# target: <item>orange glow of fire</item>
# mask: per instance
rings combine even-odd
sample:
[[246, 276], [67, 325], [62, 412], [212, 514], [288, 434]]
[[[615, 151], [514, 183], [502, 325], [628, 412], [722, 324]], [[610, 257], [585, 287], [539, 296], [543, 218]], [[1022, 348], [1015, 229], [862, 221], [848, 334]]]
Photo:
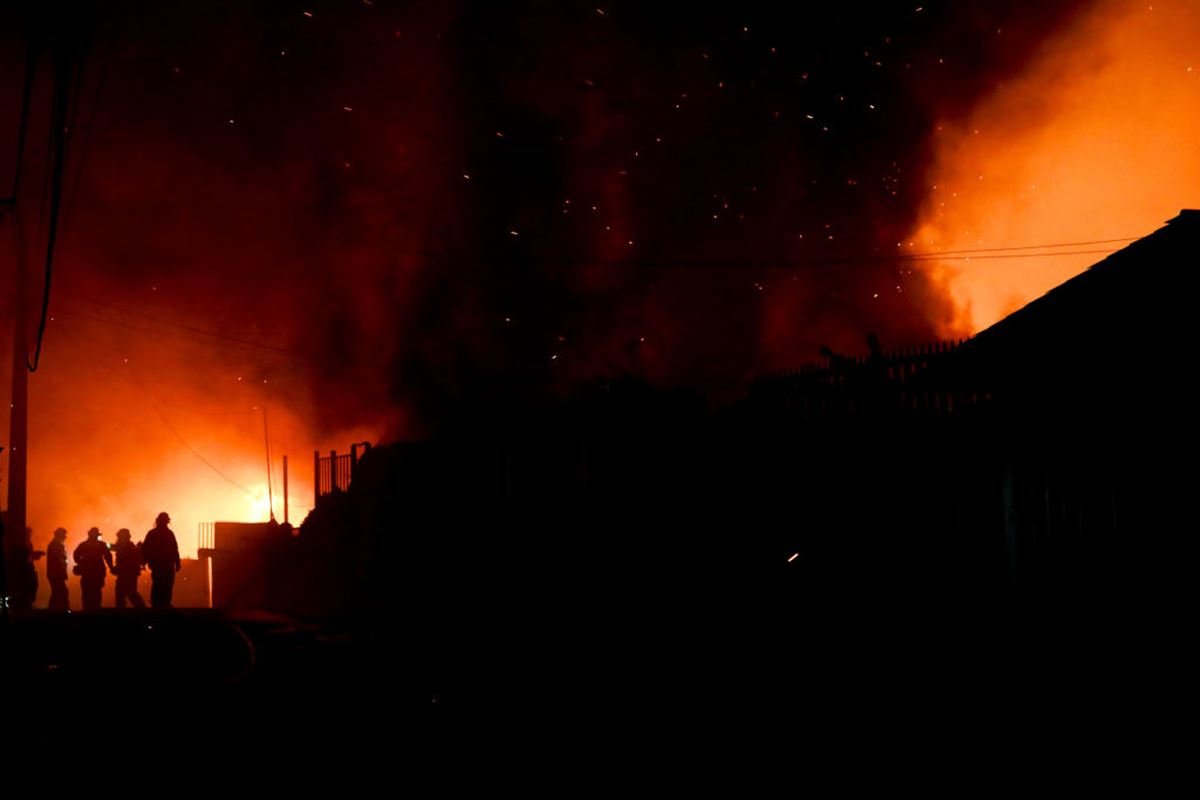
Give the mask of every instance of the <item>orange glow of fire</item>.
[[[298, 527], [313, 505], [313, 450], [346, 452], [351, 442], [378, 441], [386, 423], [366, 424], [352, 418], [344, 428], [324, 430], [311, 422], [316, 405], [305, 383], [304, 362], [282, 362], [189, 339], [146, 336], [117, 327], [97, 325], [65, 303], [47, 332], [48, 351], [55, 353], [30, 380], [30, 446], [28, 464], [28, 520], [36, 547], [44, 549], [55, 527], [67, 528], [69, 552], [93, 525], [99, 527], [106, 542], [115, 542], [117, 529], [129, 528], [135, 541], [142, 540], [160, 511], [168, 512], [184, 558], [196, 556], [200, 523], [268, 521], [272, 512], [268, 496], [273, 495], [275, 518], [284, 522], [282, 456], [289, 455], [289, 520]], [[271, 452], [271, 492], [268, 488], [263, 405], [268, 403]], [[268, 373], [274, 380], [244, 378]], [[0, 470], [7, 479], [7, 452]], [[7, 430], [7, 414], [2, 414], [0, 424]]]
[[[1133, 238], [1148, 234], [1183, 208], [1200, 206], [1200, 29], [1200, 5], [1192, 0], [1157, 0], [1153, 3], [1102, 0], [1047, 44], [1025, 73], [1004, 84], [961, 119], [943, 121], [936, 129], [935, 162], [929, 177], [926, 203], [904, 248], [925, 252]], [[1075, 255], [1023, 257], [945, 259], [921, 264], [933, 280], [943, 285], [956, 306], [957, 316], [942, 334], [952, 337], [981, 330], [1104, 257], [1092, 250], [1114, 251], [1125, 245], [1120, 242], [1059, 248]]]

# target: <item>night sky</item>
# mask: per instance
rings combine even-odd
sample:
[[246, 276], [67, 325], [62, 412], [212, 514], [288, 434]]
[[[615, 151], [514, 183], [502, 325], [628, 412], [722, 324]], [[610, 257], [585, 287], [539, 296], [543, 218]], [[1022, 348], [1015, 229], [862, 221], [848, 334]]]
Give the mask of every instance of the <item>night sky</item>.
[[[69, 241], [93, 267], [80, 278], [205, 328], [245, 332], [249, 321], [288, 326], [283, 343], [321, 356], [335, 378], [357, 355], [388, 356], [395, 398], [440, 400], [488, 381], [559, 382], [625, 371], [704, 388], [814, 359], [821, 343], [859, 350], [869, 330], [898, 345], [930, 339], [944, 303], [920, 278], [886, 261], [839, 261], [882, 253], [911, 226], [923, 193], [931, 127], [1017, 67], [1072, 6], [1064, 3], [915, 4], [873, 2], [808, 6], [750, 2], [708, 12], [691, 3], [343, 3], [105, 5], [95, 11], [72, 151], [76, 176]], [[196, 297], [217, 308], [197, 315]]]
[[[940, 159], [937, 132], [959, 122], [1048, 53], [1071, 24], [1111, 2], [886, 2], [697, 4], [680, 2], [399, 2], [355, 0], [253, 3], [216, 2], [64, 4], [5, 4], [0, 42], [0, 99], [7, 110], [0, 153], [13, 153], [31, 7], [40, 7], [48, 31], [78, 25], [86, 45], [74, 94], [63, 214], [43, 372], [34, 376], [34, 433], [78, 471], [73, 508], [107, 508], [131, 487], [84, 489], [99, 462], [142, 463], [154, 473], [202, 455], [244, 491], [248, 482], [230, 462], [252, 463], [260, 403], [278, 417], [280, 449], [302, 454], [325, 442], [426, 435], [483, 400], [551, 395], [598, 378], [632, 375], [728, 401], [752, 376], [817, 360], [820, 346], [860, 353], [870, 332], [891, 348], [972, 332], [941, 277], [894, 256], [920, 226]], [[43, 233], [50, 59], [40, 61], [21, 217], [30, 243]], [[994, 246], [1070, 241], [1015, 231]], [[66, 502], [59, 492], [30, 510], [34, 515]], [[14, 226], [4, 219], [6, 249]]]

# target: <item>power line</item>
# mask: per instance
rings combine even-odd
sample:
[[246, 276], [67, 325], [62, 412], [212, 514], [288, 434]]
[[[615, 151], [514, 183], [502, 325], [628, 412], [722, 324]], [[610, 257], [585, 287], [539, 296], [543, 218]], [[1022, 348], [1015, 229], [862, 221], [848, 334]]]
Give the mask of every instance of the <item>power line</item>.
[[181, 434], [152, 400], [152, 404], [164, 424], [188, 451], [222, 479], [251, 497], [254, 497], [254, 492], [227, 475], [196, 450]]
[[[83, 177], [88, 150], [94, 137], [95, 129], [101, 106], [101, 101], [119, 34], [115, 23], [109, 27], [109, 35], [107, 45], [102, 51], [106, 54], [99, 63], [88, 121], [82, 124], [78, 122], [83, 104], [84, 88], [83, 59], [80, 60], [80, 74], [70, 119], [70, 128], [79, 142], [77, 155], [74, 160], [75, 169], [73, 178], [68, 179], [69, 186], [65, 193], [62, 213], [65, 220], [70, 219]], [[81, 132], [86, 132], [80, 142], [79, 137]]]
[[253, 498], [254, 493], [249, 489], [227, 475], [195, 449], [172, 424], [160, 407], [156, 398], [137, 378], [131, 369], [126, 365], [133, 383], [149, 398], [156, 412], [164, 424], [188, 451], [216, 474], [230, 484]]
[[[659, 263], [664, 266], [694, 263], [711, 266], [778, 268], [797, 265], [850, 263], [856, 261], [882, 261], [997, 260], [1111, 254], [1109, 249], [1069, 250], [1044, 253], [1013, 252], [1036, 248], [1083, 245], [1086, 241], [1056, 245], [1034, 245], [1000, 248], [983, 248], [973, 251], [959, 251], [925, 252], [900, 256], [870, 256], [822, 259], [793, 259], [755, 261], [741, 260], [724, 262], [712, 260], [701, 262], [674, 261]], [[184, 338], [199, 341], [203, 337], [297, 361], [324, 362], [322, 356], [176, 321], [161, 318], [91, 297], [84, 297], [68, 290], [63, 293], [74, 301], [92, 304], [153, 325], [171, 329]], [[140, 333], [155, 333], [154, 329], [77, 307], [65, 310], [104, 324]], [[387, 363], [344, 358], [342, 365], [377, 370], [388, 370]], [[1129, 239], [1093, 240], [1097, 243], [1130, 241]], [[969, 252], [974, 255], [953, 255]]]
[[[106, 363], [90, 345], [82, 344], [83, 349], [92, 353], [94, 357], [87, 362], [92, 365], [102, 366], [118, 378], [128, 383], [149, 399], [161, 421], [190, 453], [221, 478], [251, 497], [255, 497], [255, 493], [247, 487], [230, 477], [193, 447], [173, 424], [165, 414], [163, 407], [172, 405], [163, 401], [138, 378], [133, 366], [127, 362], [122, 362], [123, 369], [116, 368]], [[264, 419], [264, 439], [267, 435], [265, 406], [254, 406], [253, 408], [222, 412], [200, 411], [193, 408], [189, 409], [198, 413], [225, 416], [240, 416], [262, 412]], [[268, 466], [269, 491], [273, 491], [274, 483]], [[270, 446], [267, 438], [267, 449], [268, 465], [270, 465]]]
[[[83, 362], [84, 366], [99, 368], [132, 386], [140, 392], [155, 399], [159, 406], [170, 410], [208, 417], [247, 417], [251, 414], [259, 414], [259, 406], [246, 406], [233, 411], [229, 406], [219, 410], [211, 408], [201, 408], [193, 405], [166, 401], [156, 395], [141, 382], [106, 362], [103, 354], [91, 347], [88, 341], [75, 339], [75, 346], [90, 357]], [[133, 366], [124, 360], [123, 365], [129, 373], [133, 373]]]
[[[297, 361], [323, 363], [328, 359], [319, 355], [266, 343], [149, 315], [90, 297], [86, 297], [67, 291], [61, 292], [75, 301], [101, 306], [128, 316], [141, 319], [151, 324], [173, 329], [176, 335], [192, 341], [200, 341], [197, 337], [204, 337], [246, 348], [257, 350], [288, 359]], [[73, 309], [67, 309], [67, 313], [75, 313], [101, 323], [141, 333], [152, 333], [157, 331], [77, 307]], [[373, 370], [386, 370], [390, 368], [388, 363], [346, 358], [339, 362], [344, 366]]]
[[[227, 475], [195, 449], [169, 420], [162, 409], [160, 401], [156, 396], [137, 376], [130, 365], [124, 364], [125, 370], [123, 371], [104, 363], [103, 359], [97, 357], [91, 359], [87, 362], [92, 365], [105, 367], [109, 372], [132, 386], [148, 399], [163, 423], [188, 451], [221, 478], [251, 497], [255, 494], [246, 487]], [[89, 346], [84, 343], [83, 348], [96, 355], [95, 351]]]
[[[657, 262], [658, 266], [685, 266], [691, 264], [710, 266], [779, 268], [794, 266], [864, 262], [967, 260], [999, 260], [1111, 254], [1111, 249], [1059, 250], [1052, 252], [1021, 252], [1059, 247], [1072, 247], [1133, 241], [1134, 238], [1120, 238], [1046, 244], [945, 251], [923, 251], [918, 253], [801, 259], [705, 261], [678, 260]], [[74, 301], [99, 306], [125, 316], [142, 320], [152, 325], [172, 329], [187, 338], [202, 337], [298, 361], [321, 362], [325, 359], [318, 355], [155, 316], [91, 297], [85, 297], [70, 291], [62, 291]], [[141, 333], [153, 333], [153, 329], [77, 307], [67, 310], [101, 323]], [[345, 358], [344, 365], [381, 370], [389, 369], [389, 364]], [[653, 267], [655, 262], [634, 261], [630, 262], [609, 262], [615, 265]], [[426, 253], [449, 260], [468, 258], [446, 253]], [[579, 260], [578, 264], [599, 263]]]
[[[36, 372], [39, 367], [49, 313], [53, 274], [54, 254], [63, 193], [65, 169], [66, 143], [72, 86], [78, 78], [72, 44], [79, 47], [78, 55], [81, 60], [85, 42], [72, 40], [71, 42], [60, 42], [56, 63], [51, 124], [53, 171], [50, 196], [50, 210], [45, 259], [43, 298], [37, 333], [35, 351], [32, 359], [27, 359], [27, 367], [30, 372]], [[78, 36], [84, 37], [82, 20]], [[83, 73], [81, 64], [78, 69], [78, 75]]]
[[1112, 254], [1112, 249], [1094, 249], [1090, 250], [1060, 251], [1040, 253], [1022, 253], [998, 254], [987, 252], [980, 254], [944, 257], [940, 256], [915, 256], [906, 260], [919, 261], [962, 260], [1031, 258], [1099, 254]]
[[[1043, 252], [1017, 252], [1027, 250], [1047, 250], [1051, 248], [1072, 247], [1135, 241], [1141, 237], [1124, 238], [1081, 242], [945, 251], [924, 251], [912, 253], [870, 254], [746, 259], [742, 258], [701, 258], [645, 259], [634, 256], [623, 259], [593, 259], [570, 256], [522, 256], [527, 261], [568, 266], [602, 266], [653, 269], [686, 268], [769, 268], [835, 266], [860, 263], [881, 263], [985, 259], [1016, 259], [1098, 254], [1111, 254], [1114, 249], [1062, 250]], [[437, 261], [461, 263], [483, 263], [484, 259], [478, 256], [435, 251], [419, 251], [402, 254], [422, 257]]]
[[[263, 342], [243, 338], [183, 323], [167, 320], [93, 298], [85, 298], [72, 292], [62, 292], [74, 300], [83, 300], [89, 303], [107, 308], [127, 316], [136, 317], [156, 325], [177, 329], [184, 332], [219, 340], [231, 344], [260, 350], [278, 355], [299, 358], [316, 358], [297, 351]], [[99, 321], [141, 332], [146, 332], [146, 328], [138, 328], [127, 322], [76, 309], [76, 311]]]
[[1127, 242], [1135, 241], [1141, 237], [1123, 237], [1121, 238], [1096, 240], [1020, 246], [978, 248], [961, 250], [941, 251], [925, 251], [909, 254], [915, 256], [939, 256], [964, 254], [1047, 249], [1067, 247], [1076, 247]]
[[9, 197], [3, 199], [0, 204], [9, 205], [15, 204], [19, 192], [23, 168], [25, 143], [27, 137], [29, 117], [38, 51], [35, 38], [32, 34], [27, 53], [22, 93], [13, 180]]

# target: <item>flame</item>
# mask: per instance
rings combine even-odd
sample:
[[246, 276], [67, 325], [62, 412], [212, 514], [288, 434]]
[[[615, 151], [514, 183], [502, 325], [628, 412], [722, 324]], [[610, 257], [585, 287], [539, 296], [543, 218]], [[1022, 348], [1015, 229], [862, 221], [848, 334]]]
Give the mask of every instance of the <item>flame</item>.
[[[1102, 0], [1050, 41], [1024, 74], [1000, 86], [961, 119], [940, 121], [935, 132], [935, 156], [924, 207], [905, 247], [918, 251], [958, 250], [1133, 238], [1148, 234], [1183, 209], [1200, 203], [1200, 50], [1200, 5], [1190, 0], [1157, 0], [1153, 3]], [[1102, 253], [1078, 251], [1117, 250], [1123, 243], [1110, 243], [1059, 248], [1074, 255], [1023, 257], [994, 251], [986, 258], [943, 260], [922, 264], [932, 279], [946, 288], [958, 311], [942, 334], [950, 336], [981, 330], [1104, 257]]]
[[265, 482], [255, 484], [250, 487], [251, 491], [247, 497], [246, 501], [241, 504], [242, 518], [253, 521], [268, 520], [274, 515], [273, 500], [268, 486]]

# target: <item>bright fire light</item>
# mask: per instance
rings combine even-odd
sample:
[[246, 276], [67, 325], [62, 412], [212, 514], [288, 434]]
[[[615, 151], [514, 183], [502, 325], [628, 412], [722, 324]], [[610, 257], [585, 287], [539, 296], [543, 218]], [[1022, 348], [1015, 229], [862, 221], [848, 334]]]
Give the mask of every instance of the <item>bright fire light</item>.
[[245, 517], [248, 521], [259, 521], [268, 520], [273, 513], [271, 496], [266, 483], [261, 483], [250, 486], [252, 493], [247, 498]]
[[[1102, 240], [1148, 235], [1184, 208], [1200, 206], [1200, 57], [1200, 5], [1192, 0], [1158, 0], [1151, 5], [1125, 0], [1103, 0], [1046, 45], [1040, 57], [1020, 76], [1002, 85], [962, 119], [941, 122], [926, 203], [911, 238], [920, 250], [954, 250]], [[1104, 257], [1102, 252], [1066, 256], [948, 260], [925, 265], [930, 275], [945, 286], [957, 307], [957, 319], [943, 333], [948, 336], [981, 330]], [[1069, 248], [1065, 250], [1117, 250], [1122, 242]]]

